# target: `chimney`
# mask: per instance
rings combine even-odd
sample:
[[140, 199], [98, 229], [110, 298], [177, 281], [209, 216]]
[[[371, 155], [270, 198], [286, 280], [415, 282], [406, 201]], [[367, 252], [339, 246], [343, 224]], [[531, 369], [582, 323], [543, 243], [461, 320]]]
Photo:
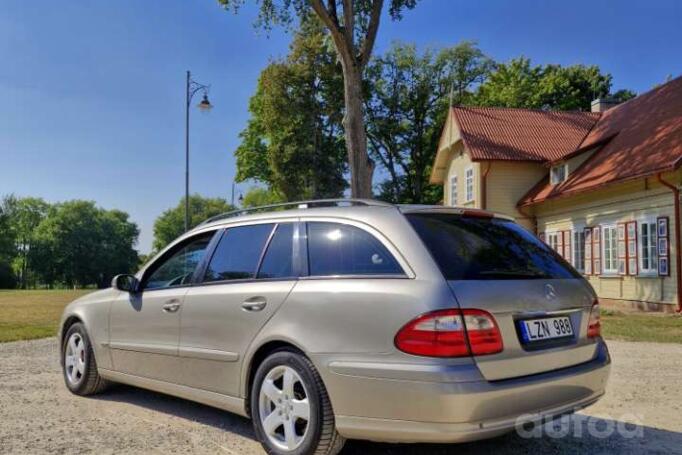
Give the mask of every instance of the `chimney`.
[[620, 103], [616, 100], [604, 98], [597, 98], [591, 102], [591, 112], [604, 112], [613, 107], [614, 107]]

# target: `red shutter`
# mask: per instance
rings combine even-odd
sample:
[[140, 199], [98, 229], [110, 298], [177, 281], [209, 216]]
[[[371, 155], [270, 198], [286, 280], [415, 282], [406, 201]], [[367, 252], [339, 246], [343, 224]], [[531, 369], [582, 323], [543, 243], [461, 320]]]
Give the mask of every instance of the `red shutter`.
[[[670, 247], [669, 218], [665, 216], [657, 217], [657, 236], [658, 270], [659, 276], [670, 276]], [[676, 249], [681, 246], [676, 245]]]
[[627, 265], [628, 259], [626, 245], [626, 223], [617, 223], [617, 249], [618, 271], [618, 275], [627, 275]]
[[601, 228], [598, 226], [593, 228], [592, 232], [593, 242], [593, 247], [592, 251], [593, 259], [593, 274], [600, 275], [602, 270], [601, 261]]
[[585, 263], [584, 267], [585, 271], [585, 275], [592, 275], [593, 271], [592, 252], [592, 228], [584, 228], [585, 238], [585, 250], [584, 255], [585, 259]]
[[637, 223], [633, 221], [627, 223], [626, 240], [627, 246], [627, 250], [626, 252], [628, 264], [627, 267], [627, 273], [630, 275], [638, 275], [638, 256], [637, 241], [638, 243], [637, 234]]

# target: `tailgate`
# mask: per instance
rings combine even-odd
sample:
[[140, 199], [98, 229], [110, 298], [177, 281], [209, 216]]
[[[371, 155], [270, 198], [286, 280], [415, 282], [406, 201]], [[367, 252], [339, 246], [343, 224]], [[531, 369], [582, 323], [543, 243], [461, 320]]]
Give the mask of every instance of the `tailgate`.
[[[557, 280], [529, 280], [449, 281], [450, 286], [461, 308], [474, 308], [488, 311], [495, 318], [503, 338], [504, 350], [498, 354], [474, 357], [483, 376], [489, 380], [499, 380], [535, 374], [568, 367], [587, 362], [595, 357], [597, 344], [587, 337], [587, 325], [594, 296], [582, 279], [561, 279]], [[541, 327], [539, 332], [524, 333], [524, 320], [535, 326], [542, 326], [555, 321], [570, 322], [571, 334], [557, 332], [553, 338], [538, 338], [538, 335], [545, 335]]]

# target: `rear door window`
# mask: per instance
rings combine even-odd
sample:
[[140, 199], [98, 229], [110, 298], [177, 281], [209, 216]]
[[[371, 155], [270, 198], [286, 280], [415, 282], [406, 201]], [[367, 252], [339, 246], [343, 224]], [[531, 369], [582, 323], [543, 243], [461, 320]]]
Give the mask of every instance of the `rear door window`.
[[337, 223], [323, 222], [307, 222], [309, 275], [314, 276], [374, 275], [404, 275], [403, 270], [390, 252], [386, 249], [382, 243], [371, 234], [357, 227]]
[[205, 273], [203, 282], [212, 282], [254, 278], [263, 249], [274, 227], [274, 224], [260, 224], [256, 225], [243, 226], [226, 229], [210, 261]]
[[293, 262], [293, 223], [284, 223], [278, 225], [274, 234], [268, 246], [256, 278], [274, 279], [294, 277]]
[[535, 236], [514, 222], [497, 218], [477, 217], [438, 213], [406, 214], [408, 219], [437, 263], [446, 279], [451, 280], [547, 279], [579, 278], [579, 274], [555, 252]]

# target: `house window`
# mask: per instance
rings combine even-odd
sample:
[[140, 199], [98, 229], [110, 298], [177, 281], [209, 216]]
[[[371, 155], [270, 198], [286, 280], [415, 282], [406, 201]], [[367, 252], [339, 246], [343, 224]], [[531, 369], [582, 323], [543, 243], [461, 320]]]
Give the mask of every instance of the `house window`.
[[450, 178], [450, 205], [455, 206], [457, 205], [457, 178], [458, 177], [454, 176]]
[[603, 258], [602, 256], [603, 272], [606, 274], [618, 274], [618, 265], [617, 246], [618, 242], [617, 235], [617, 228], [614, 224], [609, 226], [603, 226], [602, 231], [603, 239], [602, 243], [603, 247]]
[[559, 239], [560, 232], [553, 232], [551, 233], [547, 233], [547, 244], [554, 250], [558, 252], [559, 243], [558, 239]]
[[585, 233], [583, 228], [578, 228], [573, 231], [573, 244], [574, 246], [572, 252], [573, 257], [572, 258], [573, 265], [579, 272], [584, 272], [585, 268]]
[[640, 242], [639, 246], [640, 252], [640, 272], [646, 274], [656, 274], [658, 271], [657, 263], [658, 261], [657, 256], [656, 221], [645, 221], [640, 224]]
[[474, 200], [474, 172], [472, 167], [466, 169], [465, 173], [466, 197], [466, 202], [470, 202]]
[[552, 167], [550, 172], [551, 184], [554, 185], [563, 182], [566, 178], [568, 173], [567, 164], [563, 163]]

